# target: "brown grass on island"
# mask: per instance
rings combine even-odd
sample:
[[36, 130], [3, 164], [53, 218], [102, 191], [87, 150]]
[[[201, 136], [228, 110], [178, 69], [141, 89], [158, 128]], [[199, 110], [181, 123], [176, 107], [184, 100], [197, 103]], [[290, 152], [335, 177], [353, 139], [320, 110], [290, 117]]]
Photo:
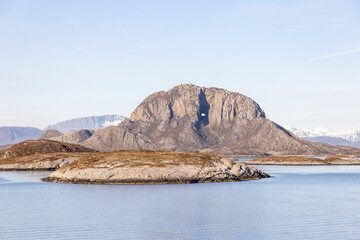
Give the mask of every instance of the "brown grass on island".
[[47, 153], [66, 152], [96, 152], [95, 150], [80, 146], [80, 145], [66, 143], [50, 140], [29, 140], [13, 145], [7, 150], [3, 153], [3, 158], [12, 158], [26, 156], [41, 154]]
[[0, 159], [0, 165], [11, 164], [23, 164], [30, 163], [34, 164], [46, 161], [53, 162], [60, 159], [77, 158], [77, 159], [66, 166], [69, 169], [78, 168], [76, 169], [95, 168], [103, 168], [134, 167], [144, 166], [157, 167], [165, 167], [171, 165], [198, 165], [205, 166], [213, 161], [217, 161], [221, 159], [221, 157], [210, 154], [190, 152], [186, 153], [163, 151], [153, 151], [149, 150], [129, 151], [122, 150], [115, 152], [58, 152], [52, 153], [34, 154], [27, 156], [22, 156]]
[[90, 153], [84, 155], [78, 160], [71, 163], [66, 166], [69, 169], [78, 168], [76, 169], [95, 168], [105, 168], [110, 167], [114, 168], [121, 167], [136, 167], [140, 166], [161, 167], [165, 167], [171, 165], [200, 165], [204, 166], [212, 161], [217, 161], [222, 158], [215, 155], [201, 153], [189, 152], [185, 153], [164, 151], [138, 150], [140, 151], [128, 151], [122, 150], [116, 152], [94, 153], [90, 154]]
[[58, 153], [51, 153], [37, 154], [26, 156], [15, 157], [9, 158], [0, 158], [0, 168], [1, 170], [1, 165], [9, 164], [28, 163], [35, 163], [39, 162], [48, 161], [52, 162], [60, 159], [71, 158], [73, 157], [78, 158], [86, 156], [86, 155], [90, 153], [83, 152], [85, 153], [74, 153], [72, 152], [62, 153], [56, 152]]
[[1, 155], [13, 145], [14, 144], [8, 144], [6, 145], [0, 146], [0, 158], [1, 156]]

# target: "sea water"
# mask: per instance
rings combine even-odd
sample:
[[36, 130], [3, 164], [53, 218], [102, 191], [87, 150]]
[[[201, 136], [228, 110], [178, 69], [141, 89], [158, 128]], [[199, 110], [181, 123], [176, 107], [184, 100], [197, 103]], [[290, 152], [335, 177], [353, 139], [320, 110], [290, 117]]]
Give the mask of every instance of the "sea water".
[[158, 185], [92, 185], [49, 183], [41, 182], [41, 178], [47, 176], [48, 172], [0, 172], [0, 239], [328, 239], [360, 239], [360, 166], [258, 166], [257, 167], [273, 176], [273, 178], [241, 182]]

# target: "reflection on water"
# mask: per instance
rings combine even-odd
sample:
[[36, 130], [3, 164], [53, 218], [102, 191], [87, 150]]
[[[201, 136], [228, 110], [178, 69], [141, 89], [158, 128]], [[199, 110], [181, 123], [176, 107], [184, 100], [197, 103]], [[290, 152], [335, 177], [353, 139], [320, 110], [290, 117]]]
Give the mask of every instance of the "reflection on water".
[[360, 198], [360, 168], [356, 166], [314, 166], [309, 167], [299, 166], [294, 167], [284, 166], [256, 166], [275, 177], [254, 181], [227, 183], [186, 184], [164, 185], [87, 185], [44, 183], [38, 181], [45, 173], [0, 172], [0, 177], [3, 181], [0, 185], [0, 202], [1, 206], [0, 223], [0, 239], [265, 239], [357, 239], [360, 234], [360, 209], [358, 205]]

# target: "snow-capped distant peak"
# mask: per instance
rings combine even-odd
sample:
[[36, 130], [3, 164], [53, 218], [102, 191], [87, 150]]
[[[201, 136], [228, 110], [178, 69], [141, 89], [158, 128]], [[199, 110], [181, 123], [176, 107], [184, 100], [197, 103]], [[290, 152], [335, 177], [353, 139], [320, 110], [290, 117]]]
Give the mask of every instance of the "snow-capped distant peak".
[[116, 120], [114, 121], [106, 121], [101, 125], [105, 128], [106, 127], [112, 126], [116, 126], [122, 122], [124, 120]]
[[288, 126], [284, 125], [283, 127], [288, 130], [293, 132], [297, 136], [302, 138], [307, 137], [319, 137], [326, 136], [335, 137], [339, 137], [352, 142], [356, 142], [360, 141], [360, 129], [329, 129], [322, 127], [318, 127], [310, 129], [298, 129]]
[[69, 132], [73, 130], [85, 129], [92, 130], [101, 129], [108, 126], [112, 126], [117, 125], [126, 118], [126, 117], [119, 115], [105, 115], [101, 116], [94, 116], [78, 118], [65, 121], [54, 124], [48, 126], [45, 130], [50, 129], [55, 129], [63, 133], [65, 133]]

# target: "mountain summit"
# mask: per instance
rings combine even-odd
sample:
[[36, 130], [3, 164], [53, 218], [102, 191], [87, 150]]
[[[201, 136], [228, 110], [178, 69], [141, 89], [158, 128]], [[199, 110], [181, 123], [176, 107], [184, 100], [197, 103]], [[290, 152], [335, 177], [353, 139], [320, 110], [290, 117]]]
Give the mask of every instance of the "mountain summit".
[[117, 126], [105, 128], [97, 131], [81, 145], [102, 151], [114, 151], [122, 149], [128, 150], [149, 149], [163, 150], [213, 152], [224, 154], [314, 154], [327, 151], [301, 139], [280, 126], [267, 119], [264, 112], [254, 100], [241, 94], [218, 88], [206, 88], [188, 84], [184, 84], [175, 87], [166, 92], [160, 91], [149, 96], [132, 112], [130, 119], [125, 120]]

